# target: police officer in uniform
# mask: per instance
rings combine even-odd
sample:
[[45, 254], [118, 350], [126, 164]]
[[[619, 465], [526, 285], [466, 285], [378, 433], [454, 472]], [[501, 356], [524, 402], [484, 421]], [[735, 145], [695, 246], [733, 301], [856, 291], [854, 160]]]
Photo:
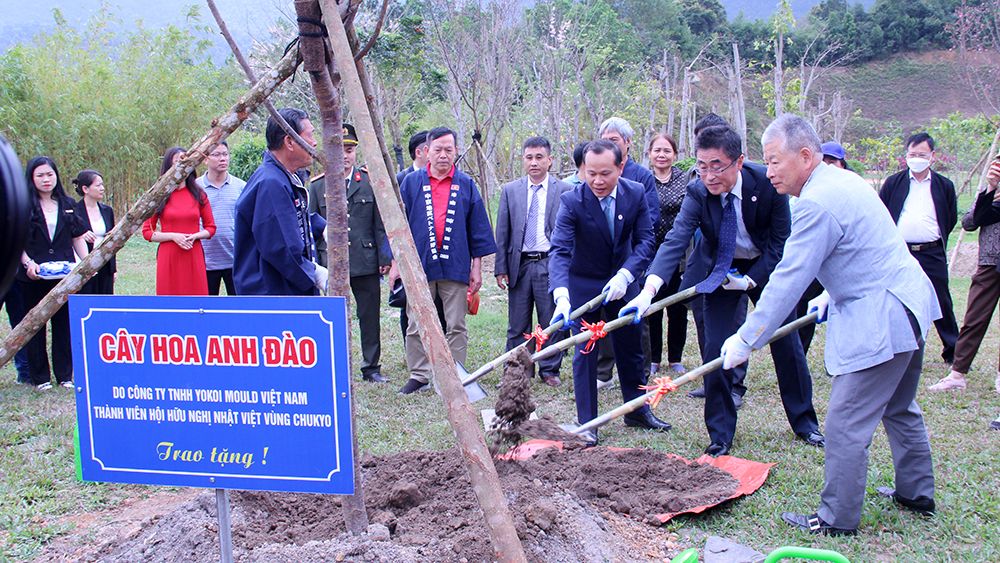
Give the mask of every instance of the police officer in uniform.
[[[344, 123], [343, 137], [345, 177], [348, 213], [350, 283], [359, 321], [363, 362], [361, 366], [362, 380], [383, 384], [389, 380], [380, 373], [380, 309], [381, 301], [380, 278], [390, 269], [391, 257], [385, 244], [386, 234], [377, 206], [367, 170], [356, 166], [358, 140], [354, 127]], [[310, 185], [310, 210], [326, 217], [325, 185], [323, 174], [313, 179]]]

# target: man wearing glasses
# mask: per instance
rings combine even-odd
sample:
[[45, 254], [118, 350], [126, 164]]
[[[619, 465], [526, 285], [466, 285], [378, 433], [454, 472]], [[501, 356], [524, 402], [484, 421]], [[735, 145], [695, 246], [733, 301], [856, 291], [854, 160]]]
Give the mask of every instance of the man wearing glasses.
[[209, 295], [219, 295], [223, 283], [228, 295], [234, 295], [233, 272], [234, 255], [233, 250], [233, 242], [236, 202], [245, 187], [245, 181], [229, 174], [230, 153], [228, 144], [224, 141], [214, 148], [206, 160], [207, 166], [206, 173], [197, 179], [197, 183], [206, 191], [215, 217], [217, 228], [215, 236], [202, 241], [205, 255]]
[[[727, 126], [713, 126], [700, 132], [696, 140], [696, 168], [699, 179], [689, 184], [679, 214], [647, 271], [647, 279], [641, 293], [622, 308], [620, 316], [644, 314], [665, 280], [669, 280], [682, 260], [696, 229], [701, 228], [703, 237], [695, 252], [701, 254], [698, 259], [712, 265], [707, 277], [695, 286], [704, 296], [705, 358], [718, 358], [723, 342], [737, 330], [746, 310], [738, 311], [743, 294], [756, 302], [782, 254], [784, 244], [790, 232], [790, 214], [787, 196], [778, 194], [767, 178], [765, 167], [744, 161], [739, 134]], [[812, 403], [811, 378], [801, 342], [795, 333], [771, 345], [780, 392], [789, 423], [796, 435], [811, 445], [821, 447], [825, 444]], [[714, 456], [729, 454], [735, 432], [737, 413], [732, 394], [733, 370], [717, 370], [704, 376], [706, 399], [704, 415], [711, 442], [705, 452]]]

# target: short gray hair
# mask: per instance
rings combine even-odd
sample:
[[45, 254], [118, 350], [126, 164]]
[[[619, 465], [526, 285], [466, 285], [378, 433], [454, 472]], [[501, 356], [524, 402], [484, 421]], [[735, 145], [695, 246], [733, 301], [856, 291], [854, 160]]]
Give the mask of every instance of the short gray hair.
[[803, 148], [808, 148], [815, 154], [821, 157], [822, 153], [820, 138], [811, 124], [801, 117], [791, 113], [787, 113], [780, 116], [767, 126], [761, 138], [762, 146], [775, 141], [780, 140], [785, 151], [797, 151]]
[[633, 129], [625, 119], [618, 117], [611, 117], [604, 121], [599, 128], [598, 135], [602, 137], [607, 132], [615, 132], [622, 136], [623, 140], [629, 141], [636, 135]]

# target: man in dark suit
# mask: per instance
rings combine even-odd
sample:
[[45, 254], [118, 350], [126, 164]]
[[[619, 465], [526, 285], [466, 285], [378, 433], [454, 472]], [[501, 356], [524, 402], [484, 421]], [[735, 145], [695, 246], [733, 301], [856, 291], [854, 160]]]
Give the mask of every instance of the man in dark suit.
[[950, 365], [954, 360], [954, 351], [959, 332], [950, 294], [946, 253], [947, 240], [958, 221], [956, 192], [952, 181], [929, 169], [935, 158], [935, 144], [933, 138], [925, 132], [910, 136], [906, 143], [906, 155], [907, 169], [889, 177], [884, 183], [879, 194], [889, 211], [910, 251], [933, 284], [943, 316], [934, 323], [943, 345], [942, 358]]
[[424, 130], [411, 135], [408, 145], [408, 151], [413, 163], [412, 166], [398, 172], [396, 176], [397, 180], [397, 184], [401, 184], [404, 178], [410, 173], [427, 167], [427, 152], [428, 148], [427, 139], [428, 130]]
[[[386, 274], [390, 267], [391, 259], [383, 242], [386, 237], [385, 230], [377, 206], [367, 170], [356, 167], [358, 140], [354, 127], [344, 123], [343, 141], [346, 191], [348, 213], [350, 286], [354, 297], [359, 323], [362, 353], [361, 375], [364, 381], [383, 383], [390, 381], [380, 373], [380, 335], [381, 275]], [[316, 211], [326, 218], [325, 181], [321, 175], [310, 184], [310, 211]]]
[[[508, 314], [507, 351], [524, 342], [524, 334], [532, 332], [532, 309], [536, 310], [539, 324], [553, 317], [554, 304], [548, 289], [550, 240], [562, 194], [572, 189], [570, 185], [548, 175], [552, 162], [550, 142], [542, 137], [531, 137], [523, 143], [523, 165], [526, 176], [502, 186], [496, 225], [496, 237], [498, 249], [494, 268], [498, 288], [508, 291]], [[558, 386], [561, 382], [559, 376], [562, 354], [558, 354], [540, 361], [540, 377], [549, 386]]]
[[[588, 323], [598, 323], [604, 315], [612, 318], [625, 301], [639, 292], [638, 279], [648, 266], [654, 244], [653, 232], [642, 187], [620, 177], [624, 163], [620, 149], [610, 141], [600, 140], [589, 144], [585, 151], [586, 182], [563, 195], [551, 239], [550, 264], [550, 285], [556, 305], [552, 323], [562, 323], [565, 329], [573, 303], [581, 305], [607, 289], [604, 305], [584, 315], [582, 319]], [[623, 400], [628, 401], [643, 394], [639, 387], [645, 383], [641, 342], [641, 326], [629, 325], [609, 334], [614, 343]], [[579, 344], [573, 361], [574, 389], [579, 423], [585, 423], [598, 415], [596, 378], [597, 374], [597, 358], [591, 352], [595, 343]], [[626, 425], [663, 431], [670, 428], [669, 424], [656, 418], [647, 405], [623, 418]]]
[[[744, 162], [739, 134], [730, 128], [717, 126], [704, 129], [696, 140], [696, 165], [700, 179], [689, 184], [680, 212], [649, 268], [644, 289], [620, 311], [622, 316], [634, 311], [642, 316], [664, 282], [670, 279], [682, 259], [696, 229], [700, 228], [703, 236], [695, 252], [712, 266], [707, 277], [695, 286], [704, 296], [705, 358], [719, 358], [722, 343], [739, 328], [737, 309], [744, 292], [755, 303], [782, 255], [784, 243], [790, 232], [790, 214], [787, 196], [779, 195], [767, 179], [765, 167]], [[781, 396], [790, 425], [797, 435], [811, 445], [822, 446], [824, 442], [812, 403], [811, 378], [800, 340], [794, 334], [771, 345]], [[704, 415], [711, 443], [705, 452], [716, 457], [729, 453], [735, 432], [737, 417], [733, 396], [733, 370], [717, 370], [704, 376], [706, 396]]]

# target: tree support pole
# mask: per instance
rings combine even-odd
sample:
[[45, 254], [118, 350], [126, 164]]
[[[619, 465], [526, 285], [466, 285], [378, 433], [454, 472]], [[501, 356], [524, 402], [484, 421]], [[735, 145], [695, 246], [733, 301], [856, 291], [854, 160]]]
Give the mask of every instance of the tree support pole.
[[[349, 269], [349, 243], [343, 143], [341, 102], [338, 90], [340, 76], [332, 76], [328, 69], [327, 50], [323, 37], [315, 35], [321, 31], [319, 25], [309, 22], [321, 20], [321, 12], [317, 0], [296, 0], [294, 4], [299, 21], [300, 43], [304, 69], [308, 72], [321, 115], [324, 161], [324, 181], [327, 210], [327, 223], [329, 282], [329, 295], [343, 296], [346, 301], [346, 326], [350, 328], [351, 300]], [[354, 494], [341, 497], [343, 514], [347, 531], [354, 535], [366, 533], [368, 524], [357, 436], [352, 430], [352, 444], [354, 463]], [[353, 363], [349, 354], [348, 362], [351, 408], [354, 414], [354, 391]], [[348, 350], [352, 349], [351, 344], [351, 331], [348, 330]]]
[[294, 73], [299, 63], [298, 49], [292, 49], [280, 60], [275, 68], [265, 74], [228, 112], [212, 121], [211, 128], [205, 135], [183, 154], [181, 160], [160, 177], [139, 199], [107, 235], [104, 240], [43, 298], [8, 335], [0, 345], [0, 367], [4, 366], [48, 321], [67, 301], [69, 295], [75, 293], [120, 250], [146, 219], [154, 214], [161, 202], [201, 164], [212, 149], [245, 122], [261, 104], [280, 84]]
[[[373, 188], [401, 275], [419, 327], [420, 336], [429, 357], [433, 373], [446, 407], [449, 419], [468, 470], [473, 488], [483, 512], [487, 529], [497, 558], [506, 562], [520, 562], [526, 560], [511, 514], [477, 418], [473, 412], [457, 373], [455, 363], [440, 326], [425, 276], [405, 217], [393, 194], [390, 170], [384, 161], [374, 158], [369, 170]], [[343, 23], [339, 17], [335, 0], [320, 0], [337, 67], [345, 84], [344, 92], [365, 154], [374, 155], [382, 153], [375, 129], [375, 122], [367, 104], [360, 76], [353, 60], [351, 47]]]

